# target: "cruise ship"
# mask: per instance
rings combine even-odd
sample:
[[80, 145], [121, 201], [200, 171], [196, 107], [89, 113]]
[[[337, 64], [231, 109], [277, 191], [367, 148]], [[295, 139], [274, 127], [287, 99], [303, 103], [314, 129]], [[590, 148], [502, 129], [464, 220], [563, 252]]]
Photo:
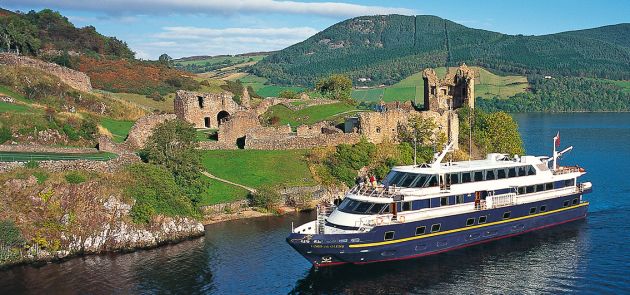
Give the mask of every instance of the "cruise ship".
[[442, 163], [447, 152], [453, 147], [451, 143], [440, 153], [436, 153], [432, 163], [394, 167], [382, 182], [376, 185], [359, 185], [349, 190], [338, 206], [318, 207], [317, 219], [292, 229], [286, 241], [316, 267], [346, 264], [359, 264], [408, 259], [431, 255], [491, 241], [510, 237], [586, 218], [589, 203], [582, 198], [593, 189], [591, 183], [578, 181], [587, 171], [579, 166], [562, 167], [557, 160], [572, 147], [556, 152], [559, 136], [554, 141], [552, 156], [512, 156], [494, 153], [487, 155], [485, 159]]

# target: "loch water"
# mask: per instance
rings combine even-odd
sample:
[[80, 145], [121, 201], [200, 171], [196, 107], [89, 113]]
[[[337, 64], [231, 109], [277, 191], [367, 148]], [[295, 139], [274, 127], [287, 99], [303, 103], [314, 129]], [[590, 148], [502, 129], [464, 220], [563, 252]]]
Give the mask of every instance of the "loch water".
[[399, 294], [423, 294], [428, 293], [451, 294], [533, 294], [554, 293], [630, 294], [630, 114], [626, 113], [577, 113], [573, 114], [515, 114], [528, 154], [543, 155], [551, 153], [552, 138], [559, 130], [562, 146], [572, 145], [576, 148], [562, 159], [562, 164], [578, 164], [588, 171], [582, 180], [593, 181], [594, 193], [584, 196], [591, 203], [587, 219], [532, 233], [419, 259], [359, 266], [345, 266], [313, 270], [308, 262], [286, 244], [285, 239], [293, 223], [297, 225], [313, 219], [313, 213], [309, 213], [233, 221], [207, 226], [205, 237], [172, 245], [132, 253], [86, 256], [38, 267], [20, 266], [0, 272], [0, 294], [305, 294]]

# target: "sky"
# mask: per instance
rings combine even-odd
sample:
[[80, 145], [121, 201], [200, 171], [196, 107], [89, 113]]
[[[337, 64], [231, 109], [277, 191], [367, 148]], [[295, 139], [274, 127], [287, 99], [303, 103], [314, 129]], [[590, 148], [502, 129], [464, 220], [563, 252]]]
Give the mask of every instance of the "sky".
[[630, 22], [630, 0], [501, 0], [465, 1], [424, 0], [406, 1], [397, 0], [383, 1], [325, 0], [284, 1], [278, 0], [0, 0], [0, 7], [11, 10], [27, 11], [48, 8], [59, 11], [78, 27], [92, 25], [102, 34], [116, 37], [128, 43], [139, 59], [155, 59], [164, 52], [175, 58], [198, 55], [236, 54], [249, 52], [278, 50], [299, 42], [340, 21], [356, 16], [381, 14], [434, 15], [451, 20], [466, 26], [509, 34], [540, 35]]

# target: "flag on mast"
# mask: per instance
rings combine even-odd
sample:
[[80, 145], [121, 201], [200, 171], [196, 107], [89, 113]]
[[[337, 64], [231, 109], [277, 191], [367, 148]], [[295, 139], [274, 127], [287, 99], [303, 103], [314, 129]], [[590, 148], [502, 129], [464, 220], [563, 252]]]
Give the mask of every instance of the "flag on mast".
[[559, 147], [560, 145], [560, 139], [559, 130], [557, 134], [554, 138], [554, 142], [556, 147]]

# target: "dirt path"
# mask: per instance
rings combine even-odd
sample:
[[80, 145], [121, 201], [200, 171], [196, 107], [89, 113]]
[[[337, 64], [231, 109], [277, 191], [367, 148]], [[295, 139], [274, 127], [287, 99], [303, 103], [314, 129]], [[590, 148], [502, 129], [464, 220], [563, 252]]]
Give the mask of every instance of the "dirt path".
[[257, 191], [253, 188], [236, 183], [232, 182], [228, 180], [223, 179], [213, 175], [206, 171], [203, 171], [202, 174], [212, 179], [213, 179], [229, 184], [240, 187], [253, 193]]

